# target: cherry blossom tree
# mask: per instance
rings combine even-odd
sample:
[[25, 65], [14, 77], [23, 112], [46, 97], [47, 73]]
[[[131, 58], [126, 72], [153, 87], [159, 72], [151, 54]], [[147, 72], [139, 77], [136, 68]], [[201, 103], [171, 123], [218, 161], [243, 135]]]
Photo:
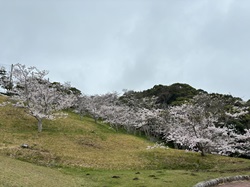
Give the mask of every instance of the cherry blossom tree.
[[230, 128], [223, 127], [227, 133], [223, 133], [225, 134], [225, 138], [224, 145], [218, 146], [217, 149], [217, 153], [224, 155], [239, 156], [245, 156], [250, 157], [250, 131], [249, 129], [245, 129], [245, 133], [241, 134], [236, 133], [236, 130], [233, 128], [230, 129]]
[[243, 134], [238, 134], [236, 137], [236, 145], [234, 141], [234, 147], [233, 147], [235, 151], [244, 156], [248, 156], [246, 157], [250, 158], [250, 129], [245, 129], [245, 133]]
[[27, 67], [24, 65], [16, 64], [13, 71], [14, 89], [15, 94], [14, 97], [17, 101], [16, 106], [20, 107], [24, 107], [28, 113], [37, 119], [38, 123], [38, 132], [42, 132], [42, 119], [55, 119], [55, 112], [66, 108], [70, 107], [75, 99], [75, 95], [69, 92], [69, 86], [71, 85], [67, 84], [58, 89], [58, 86], [53, 85], [49, 80], [45, 78], [49, 73], [46, 71], [41, 71], [34, 67]]
[[90, 96], [86, 95], [83, 95], [79, 97], [78, 98], [76, 106], [76, 111], [82, 116], [86, 115], [87, 114], [94, 118], [96, 123], [99, 117], [100, 118], [105, 119], [105, 106], [107, 109], [112, 106], [115, 105], [116, 102], [118, 102], [118, 97], [117, 93], [113, 92], [115, 93], [109, 93], [101, 95], [94, 95]]
[[136, 133], [137, 131], [142, 132], [147, 136], [156, 135], [157, 131], [157, 128], [153, 125], [156, 125], [159, 118], [159, 116], [160, 110], [152, 109], [151, 110], [144, 108], [134, 107], [130, 107], [126, 105], [119, 103], [120, 104], [109, 105], [105, 105], [101, 106], [100, 111], [101, 116], [104, 121], [108, 123], [117, 130], [119, 129], [117, 128], [124, 128], [127, 132], [132, 133]]
[[120, 100], [117, 93], [106, 93], [108, 94], [89, 96], [81, 96], [78, 101], [77, 112], [83, 115], [88, 114], [93, 117], [95, 121], [99, 118], [108, 124], [117, 131], [120, 127], [124, 129], [130, 133], [142, 132], [148, 136], [156, 136], [158, 127], [156, 127], [156, 121], [159, 121], [160, 117], [159, 114], [161, 109], [150, 109], [129, 104], [129, 107], [127, 104], [132, 102], [128, 98], [124, 104], [124, 100]]
[[[105, 106], [105, 105], [101, 107], [101, 112], [100, 110], [101, 115], [104, 120], [104, 122], [108, 123], [109, 125], [117, 131], [119, 128], [123, 128], [128, 132], [130, 132], [134, 130], [135, 118], [135, 114], [130, 107], [123, 105], [111, 105]], [[134, 120], [131, 120], [132, 119]]]
[[[232, 141], [227, 144], [230, 144], [230, 150], [227, 150], [228, 153], [230, 153], [238, 155], [248, 155], [246, 156], [250, 157], [250, 129], [245, 128], [243, 134], [242, 132], [234, 133], [238, 131], [235, 129], [233, 133], [230, 133], [230, 135], [232, 139]], [[225, 112], [225, 115], [229, 118], [233, 119], [237, 119], [241, 118], [241, 117], [249, 114], [249, 107], [243, 106], [233, 106], [229, 112]], [[231, 124], [232, 127], [235, 127], [233, 126], [235, 125]]]
[[211, 116], [205, 113], [204, 108], [195, 106], [191, 104], [185, 104], [178, 106], [170, 107], [168, 111], [169, 113], [169, 122], [168, 120], [169, 126], [166, 130], [165, 137], [167, 141], [173, 141], [178, 144], [182, 146], [188, 147], [192, 149], [198, 148], [202, 155], [204, 156], [206, 151], [213, 145], [212, 138], [213, 140], [213, 131], [216, 129], [214, 124], [217, 120], [216, 116]]
[[[242, 147], [246, 148], [249, 144], [249, 138], [248, 136], [249, 130], [245, 129], [246, 133], [242, 134], [237, 134], [234, 123], [228, 126], [226, 126], [218, 122], [219, 116], [219, 111], [218, 107], [211, 110], [212, 103], [208, 102], [213, 102], [211, 98], [205, 102], [197, 102], [197, 100], [193, 100], [193, 102], [186, 103], [180, 106], [173, 106], [169, 108], [167, 112], [166, 123], [168, 124], [165, 129], [165, 136], [164, 136], [167, 141], [172, 141], [180, 145], [193, 150], [198, 149], [203, 157], [206, 153], [210, 153], [214, 152], [220, 154], [228, 155], [237, 152], [242, 153], [247, 152]], [[247, 114], [248, 112], [247, 108], [234, 107], [234, 113], [229, 113], [227, 112], [224, 114], [230, 117], [238, 118], [239, 116]], [[200, 95], [198, 99], [201, 99]]]

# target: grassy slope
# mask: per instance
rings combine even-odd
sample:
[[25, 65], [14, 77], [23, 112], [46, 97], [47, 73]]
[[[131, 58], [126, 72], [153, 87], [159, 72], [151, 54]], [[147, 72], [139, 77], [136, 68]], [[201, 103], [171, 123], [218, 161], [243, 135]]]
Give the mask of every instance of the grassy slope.
[[[91, 118], [85, 118], [82, 122], [76, 114], [70, 113], [66, 119], [58, 119], [54, 121], [44, 121], [44, 131], [39, 134], [37, 132], [35, 119], [28, 116], [20, 109], [13, 108], [12, 106], [0, 107], [0, 127], [1, 131], [0, 142], [0, 153], [1, 155], [0, 168], [3, 168], [0, 174], [0, 186], [32, 186], [36, 183], [48, 186], [157, 186], [191, 186], [199, 181], [216, 177], [240, 174], [250, 174], [250, 160], [238, 159], [212, 155], [202, 158], [199, 154], [170, 149], [164, 150], [160, 149], [146, 150], [147, 146], [152, 144], [144, 139], [130, 135], [121, 133], [117, 133], [104, 124], [95, 124]], [[31, 149], [24, 149], [20, 148], [21, 143], [26, 143], [30, 145]], [[6, 98], [0, 97], [0, 103]], [[17, 158], [19, 160], [7, 158], [8, 157]], [[61, 181], [60, 185], [56, 181]], [[28, 162], [18, 161], [23, 160]]]
[[60, 186], [64, 187], [71, 186], [93, 186], [95, 183], [91, 181], [86, 179], [82, 179], [78, 177], [74, 177], [69, 175], [66, 175], [61, 172], [54, 169], [52, 169], [24, 162], [1, 156], [0, 157], [0, 168], [1, 166], [0, 175], [0, 186], [7, 187], [12, 187], [14, 186], [19, 187], [23, 186], [27, 187], [31, 187], [35, 186], [39, 187], [50, 186]]

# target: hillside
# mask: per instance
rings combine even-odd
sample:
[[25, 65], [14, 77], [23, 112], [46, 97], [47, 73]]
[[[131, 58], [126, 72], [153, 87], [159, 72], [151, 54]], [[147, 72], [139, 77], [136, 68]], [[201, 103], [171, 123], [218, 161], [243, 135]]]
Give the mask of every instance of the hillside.
[[145, 97], [149, 97], [153, 95], [157, 97], [158, 97], [157, 103], [164, 104], [177, 104], [178, 102], [182, 102], [185, 100], [191, 99], [192, 98], [196, 95], [202, 91], [203, 90], [198, 90], [187, 84], [176, 83], [169, 86], [157, 85], [152, 88], [141, 92], [141, 94]]
[[200, 102], [200, 105], [205, 104], [206, 108], [209, 108], [209, 110], [214, 111], [216, 110], [219, 115], [219, 124], [224, 124], [227, 126], [234, 124], [236, 129], [241, 133], [244, 133], [244, 129], [250, 129], [250, 115], [248, 114], [239, 118], [227, 120], [225, 116], [225, 112], [229, 112], [233, 110], [233, 108], [241, 107], [244, 108], [244, 107], [249, 108], [250, 104], [250, 99], [246, 102], [241, 99], [242, 98], [231, 96], [233, 95], [228, 95], [217, 93], [209, 93], [201, 89], [197, 89], [187, 84], [180, 83], [176, 83], [168, 86], [166, 85], [156, 85], [152, 88], [142, 91], [128, 91], [123, 94], [120, 98], [121, 101], [129, 106], [133, 106], [144, 107], [149, 109], [156, 108], [166, 109], [170, 106], [175, 106], [184, 104], [185, 102], [189, 102], [193, 99], [199, 95], [207, 95], [208, 100], [198, 101], [195, 102]]
[[[171, 149], [169, 148], [164, 149], [160, 148], [147, 149], [149, 145], [153, 148], [154, 144], [146, 139], [121, 132], [116, 132], [106, 124], [101, 122], [95, 123], [93, 119], [86, 117], [81, 121], [78, 115], [70, 111], [63, 111], [68, 114], [67, 118], [63, 118], [50, 121], [44, 121], [44, 129], [42, 133], [37, 133], [36, 120], [28, 115], [21, 109], [13, 108], [10, 104], [0, 108], [0, 126], [1, 130], [0, 143], [0, 166], [2, 169], [0, 175], [0, 186], [35, 186], [45, 186], [150, 186], [164, 186], [167, 184], [174, 187], [181, 186], [191, 186], [200, 181], [216, 177], [240, 174], [250, 174], [250, 160], [210, 155], [202, 157], [197, 153]], [[0, 96], [0, 103], [9, 99], [6, 97]], [[28, 144], [29, 148], [25, 149], [20, 147], [21, 144]]]
[[[126, 92], [123, 96], [124, 98], [129, 97], [134, 97], [138, 99], [157, 97], [157, 99], [156, 103], [162, 105], [160, 106], [171, 105], [176, 105], [181, 104], [185, 101], [187, 101], [195, 96], [199, 94], [204, 93], [208, 94], [208, 92], [204, 90], [200, 89], [197, 89], [193, 87], [188, 84], [180, 83], [175, 83], [171, 85], [156, 85], [153, 87], [146, 90], [140, 91], [130, 91]], [[225, 101], [229, 103], [227, 104], [233, 103], [236, 101], [242, 101], [242, 99], [238, 97], [234, 97], [230, 95], [228, 95], [217, 93], [211, 93], [208, 95], [211, 95], [216, 96]], [[250, 101], [250, 100], [249, 100], [245, 103], [249, 105]]]

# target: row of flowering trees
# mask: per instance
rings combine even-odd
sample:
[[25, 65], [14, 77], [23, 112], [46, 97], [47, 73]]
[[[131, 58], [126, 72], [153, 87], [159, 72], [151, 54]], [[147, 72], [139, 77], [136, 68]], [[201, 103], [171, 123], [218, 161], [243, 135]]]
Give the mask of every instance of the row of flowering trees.
[[175, 106], [170, 106], [166, 109], [160, 109], [156, 107], [149, 108], [141, 107], [146, 105], [144, 104], [139, 104], [134, 99], [132, 107], [130, 102], [121, 100], [116, 93], [109, 93], [109, 94], [90, 96], [83, 96], [79, 98], [81, 102], [79, 102], [78, 109], [79, 112], [83, 111], [93, 116], [96, 120], [99, 118], [110, 124], [110, 126], [117, 130], [121, 127], [130, 133], [142, 133], [149, 137], [154, 137], [162, 141], [174, 143], [177, 147], [200, 151], [202, 156], [206, 153], [214, 153], [226, 155], [239, 154], [246, 155], [250, 155], [250, 130], [246, 128], [243, 132], [238, 132], [234, 125], [226, 123], [225, 119], [227, 120], [235, 118], [239, 118], [249, 113], [249, 107], [233, 107], [228, 111], [223, 110], [223, 104], [218, 98], [214, 98], [207, 94], [201, 94], [196, 96], [188, 102]]
[[[249, 127], [245, 126], [242, 130], [237, 129], [234, 123], [235, 119], [249, 115], [249, 107], [240, 104], [234, 105], [229, 105], [219, 97], [216, 97], [203, 92], [197, 95], [190, 100], [174, 106], [166, 106], [162, 108], [157, 104], [157, 97], [139, 99], [126, 97], [121, 97], [116, 93], [110, 93], [102, 95], [92, 95], [94, 96], [81, 95], [79, 90], [71, 87], [70, 84], [51, 83], [47, 77], [48, 72], [39, 70], [35, 67], [26, 67], [25, 65], [18, 64], [14, 65], [11, 79], [9, 78], [7, 73], [0, 77], [2, 81], [0, 83], [3, 88], [7, 85], [11, 85], [10, 91], [12, 98], [16, 100], [15, 106], [22, 107], [31, 115], [37, 119], [38, 123], [38, 131], [42, 132], [42, 123], [43, 119], [54, 119], [56, 112], [65, 108], [74, 108], [82, 117], [87, 114], [94, 118], [97, 123], [98, 118], [107, 123], [116, 130], [122, 128], [131, 133], [140, 133], [164, 142], [170, 142], [180, 148], [200, 151], [202, 156], [208, 153], [214, 153], [228, 155], [235, 154], [250, 155], [250, 132]], [[13, 80], [10, 84], [7, 80]]]

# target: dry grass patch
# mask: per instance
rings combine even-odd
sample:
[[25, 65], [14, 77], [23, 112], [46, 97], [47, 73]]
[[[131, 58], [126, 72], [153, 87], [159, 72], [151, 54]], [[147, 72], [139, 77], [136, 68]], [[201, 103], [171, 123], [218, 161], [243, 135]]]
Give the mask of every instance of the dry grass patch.
[[[22, 109], [18, 109], [8, 106], [1, 110], [0, 117], [3, 122], [3, 130], [5, 131], [0, 138], [0, 146], [5, 148], [0, 151], [3, 154], [16, 158], [41, 165], [51, 166], [52, 165], [79, 166], [91, 168], [114, 169], [129, 169], [142, 168], [146, 160], [140, 157], [140, 151], [145, 150], [150, 143], [140, 138], [126, 134], [116, 133], [106, 125], [101, 123], [95, 124], [93, 119], [89, 118], [84, 118], [84, 120], [79, 120], [79, 116], [73, 113], [69, 112], [67, 118], [63, 119], [59, 119], [52, 121], [44, 120], [44, 131], [40, 134], [36, 132], [36, 120], [25, 113]], [[20, 145], [24, 143], [28, 144], [31, 147], [28, 149], [21, 149]]]

